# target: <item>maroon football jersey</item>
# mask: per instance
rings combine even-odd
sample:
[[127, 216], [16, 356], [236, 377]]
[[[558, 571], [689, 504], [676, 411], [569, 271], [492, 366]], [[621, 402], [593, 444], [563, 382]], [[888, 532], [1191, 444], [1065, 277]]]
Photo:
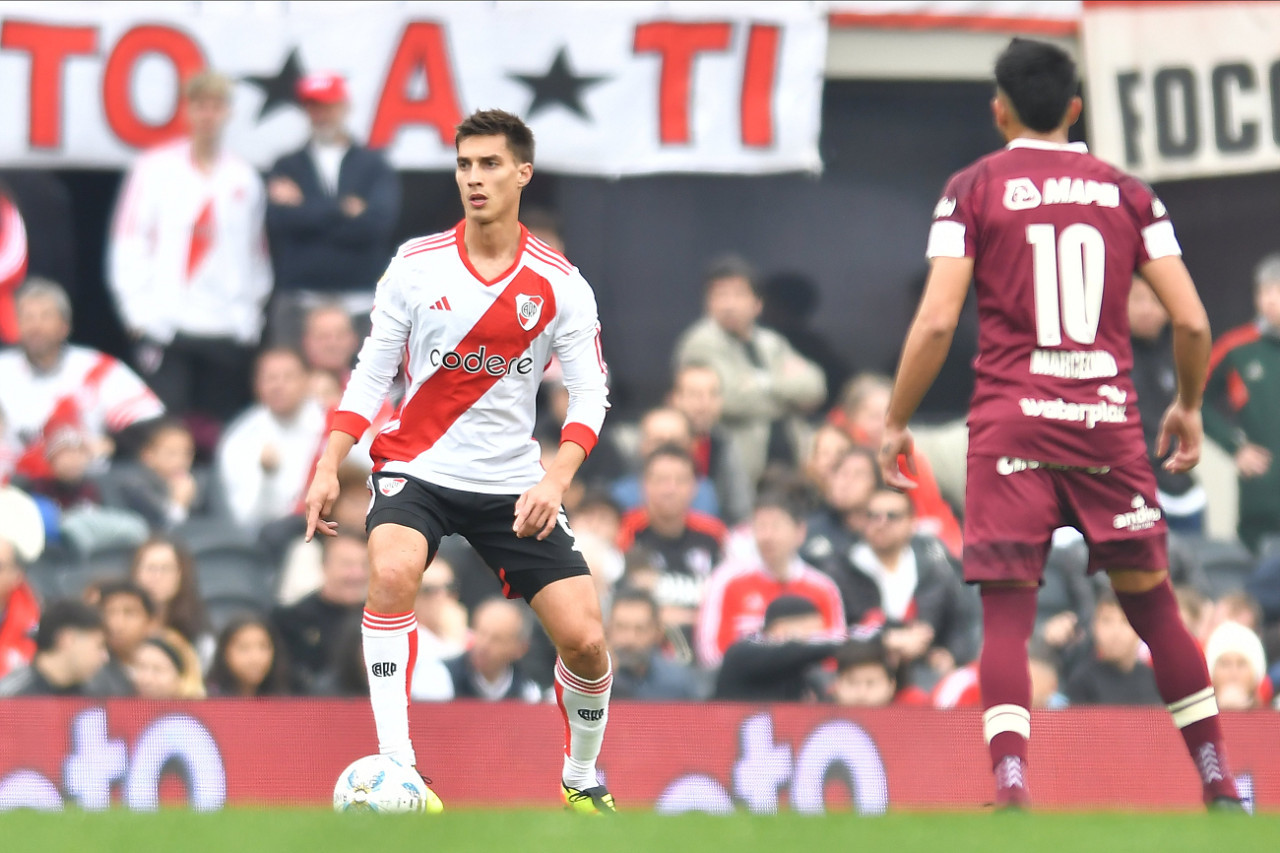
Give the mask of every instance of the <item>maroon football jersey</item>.
[[936, 209], [927, 250], [928, 257], [972, 257], [979, 318], [979, 343], [969, 421], [971, 454], [1086, 467], [1116, 465], [1146, 452], [1131, 375], [1132, 359], [1127, 307], [1133, 272], [1149, 260], [1181, 252], [1163, 205], [1146, 185], [1087, 153], [1086, 146], [1019, 139], [952, 176]]

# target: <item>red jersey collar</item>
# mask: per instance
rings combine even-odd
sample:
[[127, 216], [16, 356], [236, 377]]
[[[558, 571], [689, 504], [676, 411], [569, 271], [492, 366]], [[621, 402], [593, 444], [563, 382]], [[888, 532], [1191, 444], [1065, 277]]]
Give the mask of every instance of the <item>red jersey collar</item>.
[[487, 280], [479, 274], [472, 264], [467, 253], [464, 239], [466, 222], [464, 218], [455, 228], [457, 252], [461, 261], [474, 278], [487, 287], [492, 286], [508, 278], [518, 269], [522, 262], [529, 235], [525, 226], [521, 222], [519, 226], [519, 240], [514, 261], [510, 267], [497, 277], [491, 280]]

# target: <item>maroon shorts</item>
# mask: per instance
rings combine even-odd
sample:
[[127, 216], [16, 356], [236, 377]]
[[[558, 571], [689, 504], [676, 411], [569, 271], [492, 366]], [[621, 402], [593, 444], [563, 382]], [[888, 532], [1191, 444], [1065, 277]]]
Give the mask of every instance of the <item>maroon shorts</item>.
[[1156, 497], [1156, 481], [1148, 459], [1141, 456], [1115, 467], [1095, 469], [1066, 468], [1007, 457], [968, 456], [963, 562], [964, 577], [967, 582], [1002, 581], [1041, 581], [1053, 531], [1062, 526], [1076, 527], [1089, 545], [1088, 572], [1112, 569], [1159, 571], [1168, 568], [1166, 525]]

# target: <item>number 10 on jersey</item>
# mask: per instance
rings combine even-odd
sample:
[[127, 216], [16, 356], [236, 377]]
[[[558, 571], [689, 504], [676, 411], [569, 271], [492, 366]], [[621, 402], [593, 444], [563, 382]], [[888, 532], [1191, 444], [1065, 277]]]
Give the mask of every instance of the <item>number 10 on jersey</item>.
[[1074, 343], [1089, 345], [1094, 344], [1100, 319], [1105, 275], [1105, 243], [1102, 234], [1093, 226], [1083, 223], [1075, 223], [1064, 228], [1059, 236], [1053, 224], [1033, 224], [1026, 227], [1026, 239], [1033, 249], [1033, 272], [1037, 341], [1040, 347], [1061, 346], [1063, 333]]

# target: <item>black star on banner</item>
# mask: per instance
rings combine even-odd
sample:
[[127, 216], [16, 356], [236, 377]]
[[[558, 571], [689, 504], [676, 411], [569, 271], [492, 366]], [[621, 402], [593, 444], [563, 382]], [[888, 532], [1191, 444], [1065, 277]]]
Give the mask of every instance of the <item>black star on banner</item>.
[[526, 118], [531, 118], [537, 113], [554, 105], [558, 104], [587, 121], [591, 119], [581, 101], [581, 96], [585, 90], [608, 80], [608, 76], [576, 76], [568, 63], [567, 48], [561, 47], [547, 72], [543, 75], [511, 74], [506, 76], [528, 87], [533, 93], [533, 99], [528, 109]]
[[259, 123], [278, 108], [298, 104], [296, 91], [298, 82], [304, 75], [298, 56], [298, 48], [292, 48], [289, 53], [280, 71], [273, 77], [250, 75], [244, 76], [243, 81], [259, 88], [265, 95], [265, 99], [259, 111], [258, 118]]

